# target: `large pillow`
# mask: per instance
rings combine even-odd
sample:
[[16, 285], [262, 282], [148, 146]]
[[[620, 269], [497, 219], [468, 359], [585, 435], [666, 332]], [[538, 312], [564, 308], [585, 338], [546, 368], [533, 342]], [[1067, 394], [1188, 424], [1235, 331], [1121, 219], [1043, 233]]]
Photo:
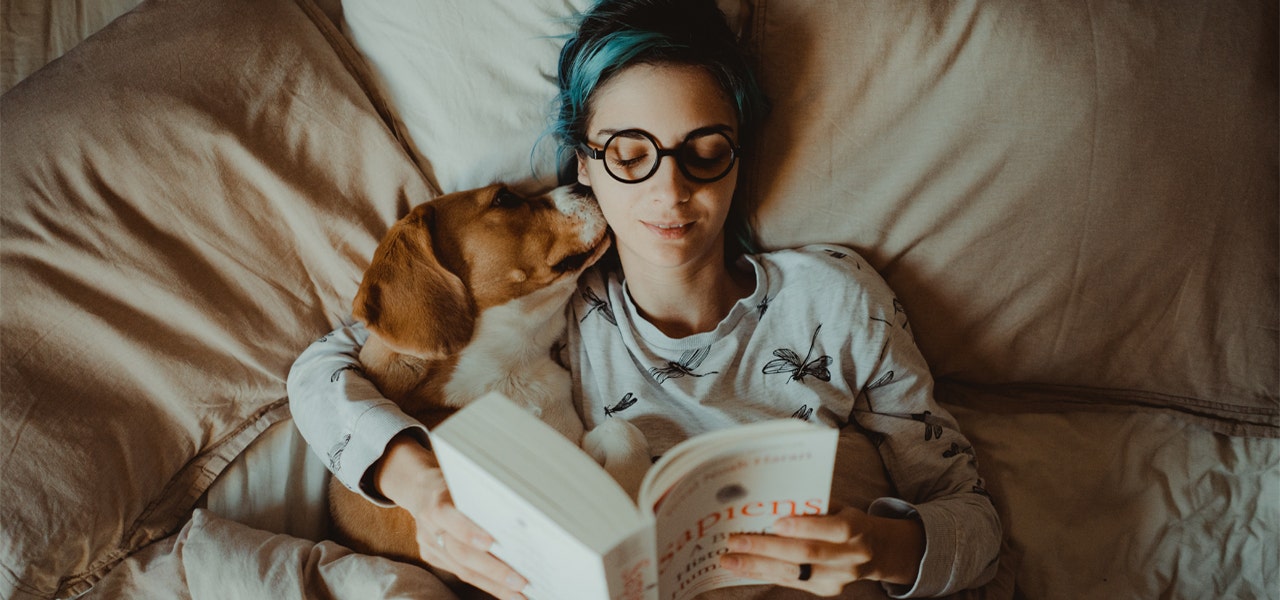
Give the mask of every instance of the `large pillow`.
[[117, 17], [139, 4], [140, 0], [102, 0], [79, 4], [51, 2], [47, 0], [8, 0], [3, 7], [5, 22], [5, 35], [0, 37], [0, 91], [6, 91], [21, 80], [61, 55]]
[[[573, 15], [588, 7], [594, 0], [525, 0], [518, 2], [495, 0], [342, 0], [346, 33], [370, 64], [419, 162], [444, 192], [474, 188], [500, 181], [528, 189], [546, 188], [556, 184], [556, 141], [546, 133], [555, 104], [557, 59], [565, 37], [573, 31]], [[732, 24], [738, 25], [747, 13], [742, 0], [723, 0], [719, 2]]]
[[1276, 4], [1258, 0], [1089, 3], [1066, 0], [1043, 2], [832, 2], [756, 0], [752, 27], [764, 85], [775, 109], [749, 174], [761, 238], [771, 248], [814, 242], [842, 242], [861, 250], [883, 273], [907, 306], [918, 341], [943, 384], [959, 384], [976, 393], [995, 388], [1021, 406], [1038, 399], [1058, 405], [1150, 407], [1171, 410], [1230, 433], [1280, 434], [1280, 361], [1278, 357]]
[[550, 187], [556, 182], [555, 141], [548, 137], [541, 145], [537, 142], [548, 124], [556, 89], [555, 70], [558, 50], [571, 26], [566, 18], [588, 0], [542, 0], [535, 2], [509, 2], [462, 0], [343, 0], [345, 30], [368, 63], [393, 107], [393, 114], [424, 170], [445, 193], [503, 182], [526, 188]]
[[178, 530], [203, 491], [232, 458], [268, 425], [287, 417], [285, 378], [292, 361], [312, 341], [349, 313], [360, 274], [389, 223], [432, 193], [358, 78], [363, 61], [309, 0], [149, 0], [0, 97], [0, 221], [3, 310], [0, 314], [0, 473], [0, 598], [64, 597], [84, 591], [122, 558]]
[[[92, 2], [52, 2], [48, 0], [9, 0], [4, 4], [5, 35], [0, 37], [0, 93], [7, 91], [24, 78], [63, 54], [122, 14], [137, 6], [142, 0], [96, 0]], [[316, 0], [316, 4], [335, 22], [339, 21], [341, 12], [340, 0]]]

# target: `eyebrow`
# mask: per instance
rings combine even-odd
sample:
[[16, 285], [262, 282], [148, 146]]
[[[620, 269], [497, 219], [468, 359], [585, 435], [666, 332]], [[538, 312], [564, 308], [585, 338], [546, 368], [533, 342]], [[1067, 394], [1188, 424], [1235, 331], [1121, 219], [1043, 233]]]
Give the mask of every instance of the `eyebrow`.
[[[732, 133], [734, 129], [731, 125], [725, 124], [717, 124], [696, 128], [686, 133], [682, 139], [686, 139], [694, 134], [702, 134], [719, 132]], [[607, 128], [601, 129], [596, 132], [596, 136], [612, 136], [622, 132], [635, 130], [644, 131], [652, 135], [652, 133], [642, 129], [632, 127], [630, 128], [619, 129]]]

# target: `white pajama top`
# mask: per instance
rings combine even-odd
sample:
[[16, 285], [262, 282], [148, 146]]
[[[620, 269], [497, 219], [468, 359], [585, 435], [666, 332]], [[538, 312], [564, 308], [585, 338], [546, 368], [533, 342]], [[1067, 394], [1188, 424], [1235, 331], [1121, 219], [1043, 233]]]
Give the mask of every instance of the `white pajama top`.
[[[1001, 534], [999, 519], [978, 475], [975, 454], [950, 414], [933, 399], [933, 379], [914, 341], [904, 309], [880, 276], [851, 249], [821, 245], [741, 257], [755, 277], [755, 292], [739, 301], [714, 330], [680, 338], [669, 338], [639, 315], [620, 272], [595, 267], [585, 272], [567, 309], [569, 325], [559, 355], [573, 378], [573, 400], [588, 430], [604, 418], [626, 418], [644, 433], [656, 457], [676, 443], [703, 432], [764, 419], [797, 418], [841, 429], [841, 436], [864, 436], [876, 447], [878, 462], [857, 468], [884, 469], [896, 493], [863, 507], [872, 515], [918, 519], [925, 529], [926, 549], [917, 581], [911, 586], [884, 585], [894, 597], [935, 596], [982, 584], [994, 575]], [[311, 345], [298, 359], [288, 377], [290, 404], [298, 429], [344, 485], [384, 504], [360, 484], [391, 438], [405, 430], [426, 432], [359, 373], [358, 351], [369, 333], [359, 323], [342, 327]]]

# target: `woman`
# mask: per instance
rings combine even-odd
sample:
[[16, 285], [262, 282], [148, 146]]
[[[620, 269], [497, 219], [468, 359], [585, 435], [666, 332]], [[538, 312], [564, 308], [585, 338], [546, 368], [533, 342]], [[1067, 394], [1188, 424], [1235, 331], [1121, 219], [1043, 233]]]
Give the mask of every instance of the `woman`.
[[[560, 111], [555, 133], [574, 160], [576, 180], [592, 188], [613, 233], [616, 257], [584, 273], [570, 311], [563, 361], [573, 374], [574, 400], [589, 429], [610, 411], [640, 426], [656, 455], [693, 434], [756, 420], [793, 416], [840, 427], [843, 440], [877, 448], [859, 465], [842, 464], [836, 478], [857, 476], [857, 468], [887, 471], [898, 497], [878, 498], [864, 509], [847, 505], [831, 516], [782, 518], [774, 535], [736, 535], [720, 566], [759, 579], [824, 595], [837, 595], [852, 581], [873, 580], [896, 596], [939, 595], [983, 583], [994, 573], [1001, 526], [978, 477], [970, 446], [932, 396], [932, 381], [897, 302], [878, 275], [850, 250], [828, 246], [750, 255], [749, 230], [735, 202], [739, 163], [764, 112], [764, 103], [733, 35], [712, 0], [604, 0], [589, 10], [562, 51], [559, 67]], [[291, 405], [300, 431], [320, 454], [342, 455], [337, 477], [372, 500], [402, 506], [415, 516], [422, 558], [499, 598], [521, 598], [524, 578], [486, 552], [492, 540], [454, 508], [420, 425], [407, 418], [353, 370], [344, 370], [345, 385], [320, 389], [309, 375], [352, 366], [366, 332], [359, 325], [339, 330], [304, 353], [289, 376]], [[636, 400], [624, 412], [615, 412], [620, 397]]]

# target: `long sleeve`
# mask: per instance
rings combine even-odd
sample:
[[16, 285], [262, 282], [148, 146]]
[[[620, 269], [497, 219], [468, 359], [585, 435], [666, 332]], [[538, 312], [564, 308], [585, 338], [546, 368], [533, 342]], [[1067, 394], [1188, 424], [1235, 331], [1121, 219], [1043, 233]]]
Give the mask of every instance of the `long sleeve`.
[[868, 513], [879, 516], [919, 519], [925, 529], [927, 546], [918, 577], [913, 586], [884, 586], [894, 597], [926, 597], [947, 594], [987, 582], [996, 572], [1001, 528], [997, 514], [977, 470], [977, 460], [971, 444], [959, 430], [954, 418], [933, 399], [933, 379], [910, 333], [904, 315], [896, 304], [889, 304], [874, 322], [886, 323], [874, 340], [883, 348], [877, 364], [869, 373], [855, 402], [851, 426], [860, 427], [876, 445], [901, 498], [881, 498], [871, 503]]
[[292, 365], [287, 381], [290, 408], [296, 425], [313, 452], [320, 456], [333, 474], [346, 487], [383, 506], [391, 505], [386, 499], [362, 485], [369, 470], [382, 455], [389, 441], [404, 430], [413, 431], [425, 439], [426, 431], [422, 424], [407, 415], [393, 402], [385, 398], [362, 373], [358, 353], [370, 334], [361, 323], [355, 323], [338, 328], [310, 345]]

